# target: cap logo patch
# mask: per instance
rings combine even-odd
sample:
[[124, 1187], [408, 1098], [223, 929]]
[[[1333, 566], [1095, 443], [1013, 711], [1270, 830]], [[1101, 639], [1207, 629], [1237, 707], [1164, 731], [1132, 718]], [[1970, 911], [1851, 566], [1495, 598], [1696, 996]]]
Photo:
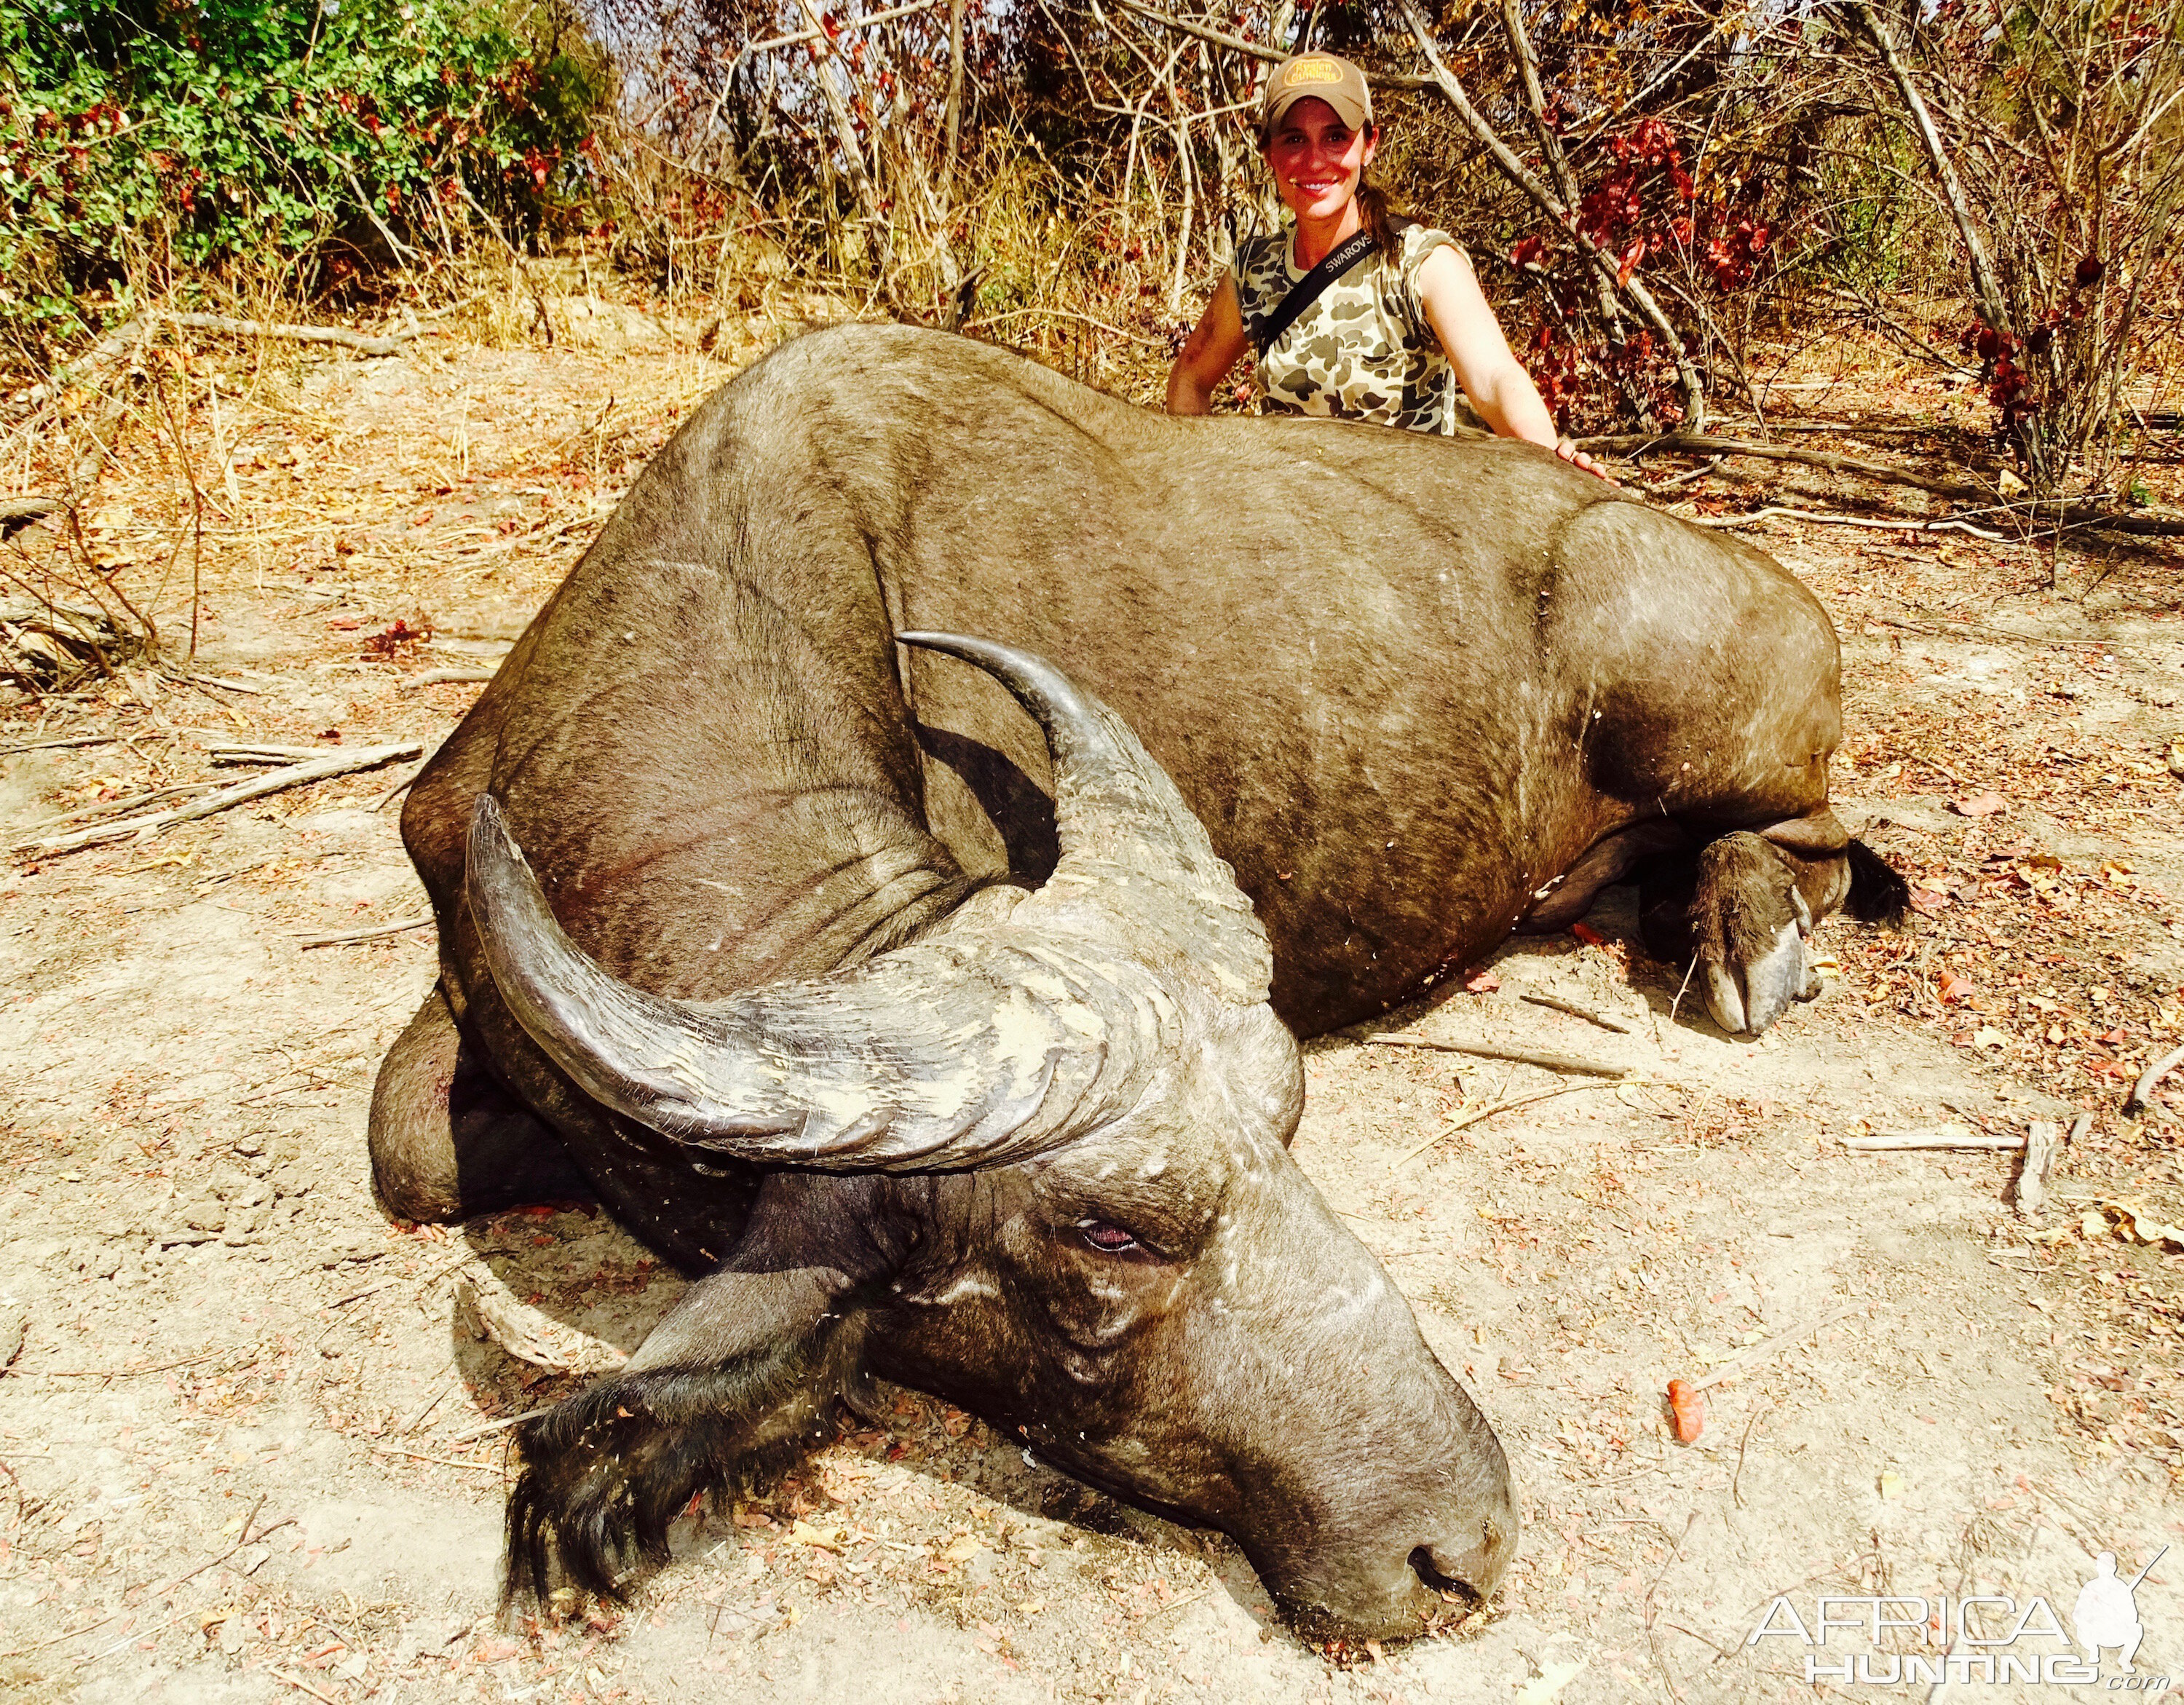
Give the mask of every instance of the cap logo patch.
[[1310, 84], [1335, 84], [1344, 81], [1342, 69], [1331, 62], [1321, 60], [1304, 60], [1293, 64], [1284, 80], [1284, 87], [1291, 87]]

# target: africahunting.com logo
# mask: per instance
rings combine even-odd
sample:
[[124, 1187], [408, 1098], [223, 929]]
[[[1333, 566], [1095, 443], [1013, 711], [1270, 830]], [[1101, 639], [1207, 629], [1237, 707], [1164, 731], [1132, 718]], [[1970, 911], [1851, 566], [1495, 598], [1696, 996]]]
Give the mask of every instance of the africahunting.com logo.
[[[1802, 1644], [1804, 1680], [1847, 1685], [1953, 1684], [2099, 1685], [2107, 1690], [2153, 1697], [2172, 1689], [2172, 1677], [2140, 1673], [2133, 1664], [2145, 1632], [2136, 1603], [2136, 1591], [2169, 1547], [2164, 1546], [2128, 1581], [2119, 1574], [2113, 1552], [2099, 1553], [2092, 1576], [2076, 1596], [2067, 1631], [2043, 1596], [2021, 1603], [2014, 1596], [1974, 1594], [1956, 1596], [1820, 1596], [1808, 1620], [1786, 1594], [1774, 1598], [1746, 1640], [1747, 1649], [1771, 1639], [1789, 1639]], [[1925, 1652], [1877, 1648], [1901, 1639], [1926, 1647]], [[2103, 1669], [2105, 1654], [2113, 1654], [2113, 1668]]]

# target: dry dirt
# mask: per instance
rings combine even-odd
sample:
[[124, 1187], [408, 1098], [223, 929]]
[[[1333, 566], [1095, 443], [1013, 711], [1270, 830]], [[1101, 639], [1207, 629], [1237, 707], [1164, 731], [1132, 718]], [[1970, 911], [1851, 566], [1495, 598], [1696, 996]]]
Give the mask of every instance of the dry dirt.
[[[1402, 1650], [1320, 1653], [1284, 1631], [1234, 1546], [1123, 1509], [1033, 1463], [970, 1417], [903, 1392], [886, 1430], [847, 1434], [767, 1499], [686, 1527], [674, 1563], [625, 1613], [496, 1624], [504, 1418], [575, 1389], [507, 1356], [454, 1301], [452, 1268], [475, 1251], [550, 1312], [631, 1346], [677, 1284], [608, 1223], [574, 1211], [516, 1213], [448, 1232], [388, 1224], [369, 1194], [363, 1128], [376, 1064], [435, 974], [430, 925], [327, 947], [306, 940], [412, 919], [425, 908], [383, 797], [406, 767], [328, 781], [136, 840], [55, 855], [18, 851], [0, 875], [0, 1693], [86, 1702], [637, 1699], [1740, 1701], [1811, 1697], [1798, 1641], [1747, 1638], [1779, 1594], [1809, 1624], [1815, 1595], [2042, 1595], [2064, 1622], [2104, 1549], [2129, 1576], [2184, 1535], [2179, 1273], [2184, 1206], [2176, 1112], [2120, 1117], [2128, 1080], [2184, 1031], [2184, 837], [2165, 750], [2184, 731], [2176, 556], [2068, 552], [1771, 521], [1749, 528], [1828, 603], [1844, 633], [1851, 712], [1837, 794], [1918, 888], [1919, 928], [1898, 937], [1828, 923], [1829, 991], [1757, 1043], [1726, 1039], [1637, 945], [1627, 901], [1611, 897], [1576, 937], [1524, 942], [1386, 1027], [1409, 1039], [1496, 1042], [1635, 1067], [1627, 1084], [1343, 1037], [1313, 1044], [1299, 1158], [1391, 1272], [1511, 1451], [1527, 1520], [1522, 1558], [1488, 1614]], [[181, 426], [125, 439], [83, 543], [159, 614], [170, 661], [59, 694], [0, 699], [0, 827], [18, 844], [105, 800], [211, 778], [210, 747], [237, 738], [328, 749], [446, 734], [476, 688], [425, 675], [489, 665], [682, 410], [754, 345], [699, 354], [622, 311], [544, 351], [427, 339], [375, 364], [209, 348], [147, 356]], [[2044, 1217], [2014, 1214], [2006, 1153], [1852, 1153], [1845, 1137], [1947, 1127], [2007, 1135], [2085, 1110], [2092, 1128], [2064, 1151]], [[2138, 1679], [2184, 1673], [2184, 1549], [2140, 1585]], [[1770, 468], [1678, 491], [1704, 511], [1847, 500], [1820, 476]], [[1940, 408], [1936, 397], [1840, 386], [1815, 401], [1841, 418]], [[1903, 1629], [1831, 1637], [1824, 1662], [1940, 1654]], [[1713, 1369], [1702, 1434], [1676, 1443], [1662, 1394]], [[62, 544], [43, 527], [10, 547], [18, 577]], [[1465, 1112], [1557, 1088], [1567, 1092], [1446, 1134]], [[1853, 1676], [1836, 1693], [1925, 1696]], [[1619, 1028], [1526, 1000], [1548, 995]]]

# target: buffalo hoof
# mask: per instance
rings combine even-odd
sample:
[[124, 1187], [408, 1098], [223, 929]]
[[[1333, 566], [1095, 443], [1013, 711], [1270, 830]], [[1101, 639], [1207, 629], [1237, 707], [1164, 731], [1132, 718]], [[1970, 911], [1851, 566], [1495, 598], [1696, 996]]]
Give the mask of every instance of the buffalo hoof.
[[1820, 987], [1806, 945], [1814, 925], [1814, 914], [1797, 885], [1796, 870], [1780, 852], [1755, 833], [1736, 833], [1719, 838], [1702, 849], [1694, 863], [1658, 860], [1641, 878], [1641, 917], [1650, 950], [1671, 962], [1696, 958], [1701, 990], [1715, 1022], [1731, 1034], [1758, 1035], [1773, 1024], [1796, 1001], [1814, 997]]
[[1707, 1004], [1717, 1024], [1731, 1034], [1757, 1035], [1772, 1025], [1795, 1000], [1811, 998], [1817, 991], [1817, 977], [1808, 961], [1803, 931], [1794, 920], [1780, 927], [1774, 945], [1760, 956], [1741, 964], [1709, 962], [1705, 966]]

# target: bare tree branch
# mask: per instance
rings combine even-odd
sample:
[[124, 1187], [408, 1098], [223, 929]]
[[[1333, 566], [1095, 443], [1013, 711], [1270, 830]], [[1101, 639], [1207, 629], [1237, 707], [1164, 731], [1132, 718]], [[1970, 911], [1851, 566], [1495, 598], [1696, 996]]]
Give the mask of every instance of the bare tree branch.
[[[1662, 337], [1676, 371], [1679, 393], [1690, 426], [1702, 429], [1708, 416], [1703, 387], [1679, 332], [1646, 286], [1636, 276], [1619, 277], [1614, 264], [1578, 223], [1570, 209], [1525, 166], [1485, 120], [1441, 58], [1412, 0], [1401, 0], [1402, 9], [1415, 40], [1431, 69], [1433, 83], [1505, 176], [1554, 221], [1594, 267], [1631, 302], [1643, 319]], [[1135, 5], [1137, 0], [1122, 0], [1122, 3]]]
[[1945, 198], [1964, 248], [1976, 302], [1987, 324], [1999, 331], [2010, 329], [2010, 315], [1992, 261], [1947, 148], [1897, 47], [1868, 0], [1852, 0], [1852, 10], [1878, 49], [1908, 114]]

